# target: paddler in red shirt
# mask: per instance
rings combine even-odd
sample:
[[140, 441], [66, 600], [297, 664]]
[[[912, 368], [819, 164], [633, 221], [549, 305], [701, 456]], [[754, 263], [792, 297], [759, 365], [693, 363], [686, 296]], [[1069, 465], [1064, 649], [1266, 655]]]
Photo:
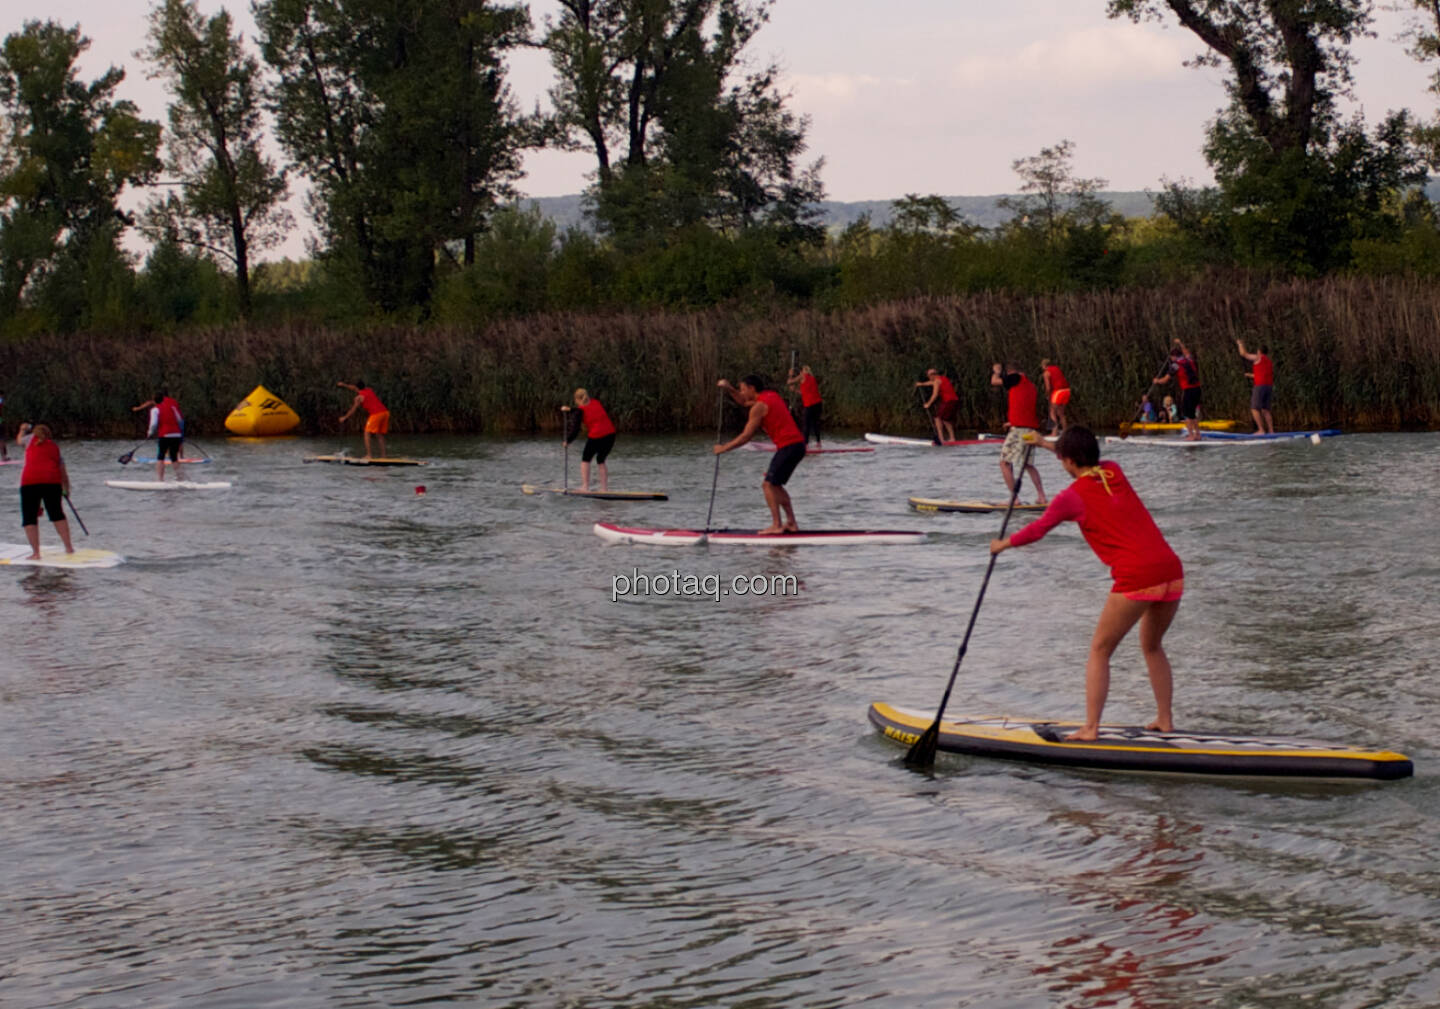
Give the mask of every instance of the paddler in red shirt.
[[804, 365], [798, 373], [792, 371], [787, 380], [787, 387], [793, 389], [798, 387], [803, 411], [803, 434], [807, 447], [813, 432], [817, 448], [822, 447], [820, 428], [822, 401], [817, 380], [813, 374], [809, 365]]
[[958, 415], [959, 398], [950, 380], [936, 369], [930, 367], [927, 371], [927, 381], [914, 383], [917, 388], [929, 388], [931, 392], [929, 398], [922, 404], [928, 413], [932, 404], [939, 400], [939, 406], [933, 418], [936, 436], [942, 443], [955, 440], [954, 421]]
[[367, 412], [367, 419], [364, 429], [365, 460], [371, 459], [371, 434], [375, 435], [378, 441], [380, 452], [379, 458], [387, 458], [386, 453], [385, 436], [388, 432], [390, 415], [388, 410], [375, 392], [360, 379], [354, 384], [337, 381], [337, 386], [352, 390], [356, 395], [349, 410], [338, 419], [343, 425], [362, 405]]
[[166, 457], [170, 459], [177, 481], [183, 480], [180, 461], [182, 457], [184, 434], [184, 420], [177, 401], [163, 388], [154, 393], [151, 402], [132, 409], [141, 409], [148, 405], [150, 409], [147, 437], [157, 437], [156, 472], [157, 481], [163, 482], [165, 473]]
[[1187, 430], [1186, 440], [1196, 441], [1200, 440], [1199, 418], [1202, 390], [1197, 361], [1193, 353], [1177, 338], [1173, 342], [1166, 374], [1155, 379], [1155, 385], [1166, 385], [1174, 378], [1180, 390], [1179, 412]]
[[21, 425], [16, 441], [26, 446], [20, 481], [20, 495], [23, 529], [32, 552], [28, 559], [37, 560], [41, 558], [38, 519], [42, 504], [68, 554], [74, 553], [68, 525], [63, 508], [63, 498], [69, 494], [69, 477], [57, 444], [53, 441], [49, 427], [43, 424], [32, 426], [28, 423]]
[[[762, 376], [751, 374], [740, 380], [737, 388], [722, 378], [718, 384], [737, 404], [750, 408], [746, 427], [732, 441], [714, 446], [714, 454], [719, 455], [744, 445], [762, 430], [776, 447], [762, 482], [763, 493], [772, 518], [771, 526], [759, 531], [762, 536], [799, 531], [790, 496], [784, 486], [805, 456], [806, 442], [780, 395], [768, 389]], [[785, 517], [782, 523], [782, 509]]]
[[[589, 395], [585, 388], [577, 388], [573, 395], [575, 406], [579, 412], [579, 420], [586, 428], [587, 439], [582, 453], [581, 470], [582, 491], [588, 492], [590, 488], [590, 465], [592, 458], [597, 463], [601, 493], [608, 491], [608, 475], [606, 460], [615, 442], [617, 430], [601, 403]], [[579, 423], [575, 424], [575, 431], [571, 431], [570, 419], [567, 415], [563, 442], [566, 447], [578, 433]], [[569, 414], [572, 409], [568, 406], [563, 406], [562, 411]]]
[[1044, 389], [1049, 408], [1049, 417], [1052, 423], [1053, 433], [1059, 435], [1066, 427], [1065, 408], [1071, 398], [1071, 388], [1060, 367], [1047, 359], [1041, 359]]
[[[1013, 470], [1014, 464], [1024, 462], [1026, 435], [1038, 435], [1040, 424], [1037, 407], [1038, 389], [1013, 363], [1003, 366], [999, 362], [992, 365], [991, 385], [1003, 387], [1007, 393], [1007, 435], [1002, 445], [1000, 467], [1008, 491], [1014, 492], [1016, 476]], [[1036, 490], [1036, 504], [1044, 504], [1046, 499], [1038, 470], [1032, 462], [1026, 466]], [[1017, 478], [1023, 480], [1023, 473]]]
[[1273, 363], [1268, 355], [1268, 348], [1262, 344], [1255, 353], [1246, 352], [1243, 340], [1237, 338], [1237, 345], [1240, 355], [1252, 365], [1252, 370], [1249, 374], [1253, 382], [1251, 401], [1251, 410], [1257, 433], [1275, 433], [1271, 411], [1273, 396]]
[[1157, 717], [1146, 728], [1174, 732], [1172, 709], [1172, 670], [1162, 640], [1176, 614], [1183, 591], [1183, 567], [1117, 463], [1100, 461], [1098, 441], [1087, 428], [1076, 426], [1065, 431], [1052, 449], [1075, 482], [1056, 496], [1042, 516], [1005, 539], [991, 540], [991, 554], [1037, 541], [1062, 521], [1076, 520], [1083, 535], [1100, 560], [1111, 568], [1113, 583], [1092, 638], [1086, 669], [1086, 715], [1084, 727], [1066, 738], [1078, 740], [1096, 740], [1108, 691], [1111, 655], [1136, 622], [1140, 623], [1140, 644], [1157, 706]]

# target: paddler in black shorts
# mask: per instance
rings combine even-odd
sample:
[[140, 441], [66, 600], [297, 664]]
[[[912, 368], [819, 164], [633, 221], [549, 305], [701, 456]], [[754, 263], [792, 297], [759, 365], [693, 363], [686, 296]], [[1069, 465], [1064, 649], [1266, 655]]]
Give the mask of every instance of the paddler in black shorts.
[[[737, 388], [722, 378], [718, 384], [737, 404], [750, 408], [746, 427], [732, 441], [714, 446], [714, 454], [719, 455], [747, 444], [762, 428], [776, 448], [762, 483], [763, 493], [772, 518], [771, 526], [759, 531], [763, 536], [799, 531], [791, 500], [785, 485], [806, 453], [805, 439], [780, 395], [768, 389], [762, 376], [752, 374], [741, 379]], [[782, 509], [785, 517], [782, 523]]]

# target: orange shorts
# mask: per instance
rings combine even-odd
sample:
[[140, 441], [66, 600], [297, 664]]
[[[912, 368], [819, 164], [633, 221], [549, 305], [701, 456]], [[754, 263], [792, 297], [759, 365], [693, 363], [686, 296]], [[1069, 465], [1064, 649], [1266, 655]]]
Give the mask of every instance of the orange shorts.
[[363, 430], [367, 433], [384, 435], [388, 433], [389, 419], [390, 415], [388, 411], [381, 412], [369, 415]]
[[1169, 602], [1181, 600], [1185, 581], [1181, 578], [1149, 587], [1141, 590], [1122, 593], [1127, 600], [1136, 601]]
[[1065, 405], [1069, 403], [1071, 396], [1071, 390], [1068, 388], [1054, 390], [1051, 395], [1051, 403], [1054, 405]]

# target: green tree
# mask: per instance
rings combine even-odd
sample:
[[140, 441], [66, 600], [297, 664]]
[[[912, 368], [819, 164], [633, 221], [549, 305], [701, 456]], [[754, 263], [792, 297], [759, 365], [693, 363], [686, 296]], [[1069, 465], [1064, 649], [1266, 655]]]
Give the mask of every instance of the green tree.
[[476, 238], [496, 204], [510, 195], [526, 133], [504, 81], [502, 57], [521, 42], [528, 28], [528, 13], [522, 6], [476, 0], [261, 0], [255, 7], [264, 57], [279, 77], [272, 95], [279, 140], [301, 171], [314, 182], [314, 209], [331, 275], [353, 274], [365, 296], [384, 310], [425, 308], [435, 283], [436, 256], [462, 245], [465, 263], [473, 262]]
[[1202, 66], [1228, 65], [1230, 104], [1210, 126], [1204, 152], [1215, 171], [1234, 256], [1239, 260], [1306, 273], [1322, 272], [1349, 264], [1353, 241], [1394, 227], [1398, 192], [1423, 178], [1405, 114], [1392, 114], [1371, 133], [1358, 117], [1342, 122], [1335, 101], [1350, 91], [1351, 43], [1368, 30], [1373, 4], [1361, 0], [1108, 0], [1109, 16], [1162, 20], [1171, 14], [1207, 47], [1193, 62]]
[[164, 0], [150, 12], [149, 46], [139, 54], [156, 65], [151, 77], [163, 80], [174, 100], [170, 106], [167, 169], [180, 179], [180, 191], [149, 205], [143, 227], [155, 241], [171, 240], [224, 258], [234, 265], [239, 311], [247, 319], [251, 312], [250, 262], [252, 253], [276, 246], [293, 226], [293, 220], [282, 204], [289, 191], [284, 175], [262, 151], [263, 130], [258, 61], [246, 51], [242, 35], [232, 33], [232, 19], [224, 9], [206, 20], [194, 0]]
[[1104, 226], [1112, 215], [1110, 205], [1098, 195], [1108, 183], [1104, 178], [1078, 178], [1072, 166], [1074, 142], [1063, 140], [1053, 147], [1043, 148], [1038, 155], [1018, 159], [1012, 162], [1012, 169], [1020, 176], [1022, 196], [1001, 198], [996, 205], [1013, 213], [1016, 226], [1036, 234], [1048, 243], [1060, 243], [1072, 227]]
[[701, 222], [733, 234], [759, 226], [772, 229], [785, 241], [817, 241], [822, 235], [813, 205], [823, 197], [819, 162], [801, 167], [809, 121], [790, 112], [778, 87], [775, 66], [743, 73], [745, 51], [768, 17], [768, 0], [562, 0], [559, 18], [548, 22], [543, 44], [550, 52], [558, 83], [550, 90], [554, 111], [552, 130], [560, 146], [593, 151], [597, 167], [592, 201], [601, 227], [624, 240], [656, 240]]
[[[115, 99], [114, 92], [125, 76], [123, 70], [113, 67], [87, 85], [78, 79], [75, 64], [90, 44], [77, 27], [66, 28], [55, 22], [30, 21], [0, 45], [0, 105], [4, 119], [0, 158], [0, 317], [14, 317], [29, 292], [52, 276], [64, 276], [66, 285], [81, 286], [56, 293], [50, 302], [75, 306], [114, 305], [114, 266], [125, 265], [116, 245], [121, 231], [133, 222], [116, 205], [125, 186], [147, 183], [158, 170], [159, 123], [141, 119], [133, 103]], [[84, 287], [94, 280], [97, 290]]]

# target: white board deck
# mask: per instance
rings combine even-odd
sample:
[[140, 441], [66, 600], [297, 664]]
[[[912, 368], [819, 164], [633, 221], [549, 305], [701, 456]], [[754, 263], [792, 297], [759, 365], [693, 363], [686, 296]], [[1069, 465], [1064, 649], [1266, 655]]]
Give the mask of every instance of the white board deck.
[[593, 528], [595, 534], [608, 542], [670, 546], [693, 546], [703, 544], [765, 546], [842, 546], [868, 544], [908, 545], [922, 543], [927, 537], [927, 533], [920, 531], [848, 530], [818, 530], [762, 536], [757, 530], [734, 529], [711, 530], [707, 533], [700, 530], [664, 529], [622, 526], [612, 523], [596, 523]]
[[173, 480], [169, 481], [141, 481], [107, 480], [106, 485], [114, 488], [139, 491], [195, 491], [229, 489], [232, 485], [229, 481], [199, 482]]
[[105, 568], [114, 567], [124, 562], [124, 557], [111, 551], [89, 548], [78, 549], [73, 553], [67, 555], [59, 545], [42, 545], [40, 560], [29, 559], [30, 549], [28, 545], [0, 544], [0, 565], [70, 568]]

